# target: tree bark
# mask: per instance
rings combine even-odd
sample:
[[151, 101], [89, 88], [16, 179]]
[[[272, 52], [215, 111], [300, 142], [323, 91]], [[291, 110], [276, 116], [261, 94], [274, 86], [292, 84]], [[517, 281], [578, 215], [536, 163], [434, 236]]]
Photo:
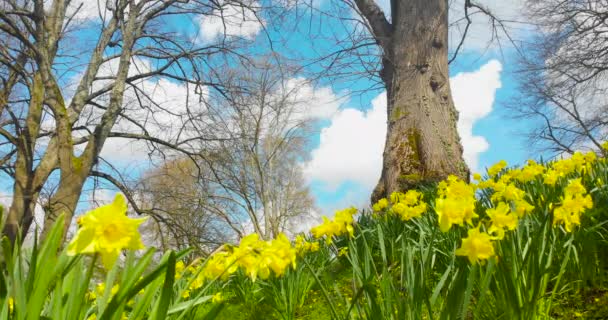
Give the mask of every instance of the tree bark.
[[392, 1], [392, 24], [388, 23], [378, 7], [370, 0], [356, 0], [359, 9], [369, 22], [370, 28], [383, 52], [383, 69], [380, 75], [387, 89], [388, 115], [388, 123], [381, 178], [372, 195], [372, 202], [384, 197], [395, 191], [411, 189], [421, 183], [440, 180], [451, 174], [468, 180], [469, 172], [462, 156], [463, 150], [457, 130], [458, 114], [453, 102], [449, 84], [448, 61], [448, 0], [426, 0]]

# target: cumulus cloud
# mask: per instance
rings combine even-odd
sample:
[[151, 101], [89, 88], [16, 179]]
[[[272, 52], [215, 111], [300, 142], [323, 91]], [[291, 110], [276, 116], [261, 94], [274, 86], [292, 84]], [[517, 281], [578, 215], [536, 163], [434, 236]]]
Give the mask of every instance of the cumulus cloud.
[[257, 1], [251, 1], [242, 7], [234, 4], [225, 4], [219, 9], [214, 10], [211, 15], [203, 16], [199, 19], [200, 33], [200, 41], [207, 43], [219, 37], [238, 37], [248, 39], [254, 39], [264, 26], [265, 22], [261, 17], [260, 18], [252, 8], [256, 8], [261, 7]]
[[371, 190], [377, 181], [381, 170], [382, 154], [386, 132], [387, 115], [386, 110], [386, 94], [382, 93], [372, 101], [372, 108], [366, 112], [350, 108], [342, 110], [334, 116], [329, 127], [322, 129], [320, 136], [320, 146], [311, 153], [312, 159], [305, 165], [305, 174], [309, 179], [323, 181], [329, 188], [334, 189], [344, 182], [349, 181], [362, 185]]
[[[387, 117], [386, 112], [387, 105], [386, 94], [382, 93], [372, 101], [372, 108], [366, 112], [349, 108], [339, 111], [332, 119], [330, 125], [321, 131], [320, 144], [318, 148], [312, 151], [311, 159], [305, 166], [305, 174], [312, 181], [320, 182], [331, 191], [335, 191], [337, 187], [345, 183], [355, 183], [354, 188], [358, 188], [356, 195], [369, 195], [380, 177], [382, 162], [382, 154], [385, 142]], [[460, 113], [458, 128], [463, 144], [465, 161], [473, 170], [477, 169], [479, 154], [487, 150], [489, 145], [485, 138], [473, 135], [473, 127], [475, 123], [486, 116], [492, 111], [496, 90], [501, 87], [500, 76], [502, 65], [498, 61], [492, 60], [475, 72], [461, 73], [451, 78], [451, 83], [454, 100], [456, 107]]]
[[492, 107], [494, 103], [496, 90], [501, 87], [500, 74], [502, 70], [502, 64], [496, 60], [492, 60], [474, 72], [460, 73], [450, 79], [454, 102], [459, 114], [458, 129], [464, 149], [463, 154], [465, 161], [471, 170], [478, 171], [478, 162], [480, 153], [487, 151], [489, 145], [486, 139], [481, 136], [475, 136], [473, 133], [473, 127], [476, 122], [486, 116], [492, 111]]

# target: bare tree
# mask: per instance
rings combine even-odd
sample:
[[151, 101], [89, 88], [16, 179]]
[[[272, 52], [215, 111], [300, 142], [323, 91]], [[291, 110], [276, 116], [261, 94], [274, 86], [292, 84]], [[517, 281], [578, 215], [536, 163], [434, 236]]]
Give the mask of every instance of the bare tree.
[[605, 152], [600, 146], [608, 137], [608, 99], [606, 99], [608, 74], [608, 24], [606, 20], [608, 13], [608, 1], [602, 0], [578, 1], [559, 1], [555, 0], [541, 1], [530, 0], [528, 4], [530, 20], [536, 24], [535, 35], [527, 44], [525, 50], [527, 54], [522, 57], [520, 98], [511, 106], [519, 117], [535, 119], [535, 127], [528, 133], [530, 139], [539, 149], [551, 151], [556, 154], [569, 153], [582, 149], [592, 149]]
[[[314, 101], [303, 100], [299, 97], [300, 87], [306, 85], [302, 79], [293, 78], [286, 66], [276, 66], [275, 57], [254, 64], [248, 69], [226, 69], [232, 80], [224, 98], [210, 101], [207, 112], [194, 120], [205, 124], [204, 136], [212, 138], [202, 144], [194, 160], [182, 159], [169, 162], [147, 174], [142, 180], [144, 198], [149, 200], [143, 209], [162, 211], [160, 224], [174, 236], [178, 242], [199, 246], [205, 242], [205, 235], [222, 234], [226, 237], [239, 238], [246, 232], [255, 231], [263, 238], [271, 239], [281, 232], [293, 230], [294, 224], [309, 216], [314, 206], [314, 202], [302, 174], [301, 163], [305, 158], [312, 120], [308, 111]], [[205, 228], [213, 229], [207, 234]]]
[[194, 248], [201, 254], [205, 254], [220, 245], [234, 239], [235, 235], [242, 235], [241, 225], [236, 224], [229, 208], [217, 205], [219, 199], [212, 194], [214, 190], [207, 180], [201, 178], [200, 166], [189, 158], [181, 158], [172, 161], [168, 161], [159, 167], [148, 171], [141, 178], [137, 186], [132, 189], [140, 211], [150, 213], [152, 220], [145, 233], [155, 243], [159, 244], [163, 250], [171, 249]]
[[[2, 80], [0, 91], [0, 168], [11, 177], [13, 184], [13, 200], [7, 216], [4, 233], [11, 239], [15, 239], [20, 228], [26, 233], [33, 219], [34, 207], [44, 186], [54, 179], [56, 186], [46, 206], [45, 230], [49, 227], [61, 212], [66, 214], [66, 225], [70, 222], [85, 183], [91, 175], [117, 183], [108, 172], [100, 171], [101, 165], [100, 153], [107, 140], [115, 137], [148, 141], [154, 146], [163, 146], [188, 153], [188, 144], [201, 138], [193, 134], [186, 134], [187, 124], [174, 137], [156, 136], [146, 126], [159, 114], [174, 114], [170, 108], [157, 102], [142, 86], [160, 79], [189, 86], [189, 94], [201, 93], [204, 88], [221, 94], [222, 87], [217, 80], [221, 73], [215, 70], [213, 60], [235, 62], [246, 60], [236, 52], [239, 40], [225, 37], [218, 42], [204, 45], [171, 28], [175, 18], [192, 19], [213, 15], [222, 21], [222, 6], [229, 3], [244, 11], [255, 11], [254, 2], [228, 1], [219, 2], [203, 0], [129, 0], [101, 1], [92, 30], [97, 32], [92, 50], [79, 55], [69, 51], [75, 47], [69, 36], [82, 5], [76, 1], [64, 0], [42, 1], [18, 0], [5, 0], [0, 3], [0, 76]], [[69, 93], [61, 76], [76, 72], [80, 75], [74, 80], [74, 89]], [[129, 123], [134, 130], [123, 132], [114, 126], [120, 122]], [[133, 118], [134, 107], [127, 107], [128, 102], [146, 111]], [[79, 69], [70, 64], [79, 64]]]
[[292, 71], [282, 65], [275, 63], [276, 57], [259, 61], [247, 70], [236, 70], [230, 83], [237, 88], [248, 88], [243, 91], [231, 91], [229, 98], [219, 103], [220, 107], [210, 112], [213, 119], [209, 127], [219, 135], [206, 150], [201, 156], [212, 175], [212, 180], [224, 196], [239, 208], [238, 212], [246, 217], [253, 230], [265, 238], [272, 238], [280, 232], [287, 230], [292, 220], [309, 215], [313, 206], [313, 201], [302, 174], [301, 163], [306, 157], [306, 148], [310, 134], [310, 126], [313, 120], [308, 111], [314, 101], [302, 100], [308, 98], [299, 96], [300, 88], [306, 83], [301, 79], [294, 78]]

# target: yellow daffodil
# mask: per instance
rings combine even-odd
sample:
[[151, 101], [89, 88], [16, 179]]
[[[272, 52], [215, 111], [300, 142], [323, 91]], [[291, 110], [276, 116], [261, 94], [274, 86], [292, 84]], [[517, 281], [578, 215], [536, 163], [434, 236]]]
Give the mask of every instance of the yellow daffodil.
[[183, 291], [181, 295], [182, 298], [184, 299], [188, 299], [190, 296], [190, 290], [187, 289]]
[[115, 262], [119, 255], [121, 250], [125, 249], [136, 250], [144, 248], [138, 228], [147, 218], [132, 219], [126, 216], [127, 205], [123, 196], [118, 194], [111, 204], [100, 207], [89, 212], [82, 216], [78, 220], [79, 228], [76, 235], [69, 244], [67, 254], [71, 255], [91, 253], [100, 253], [105, 268], [110, 268]]
[[181, 261], [177, 261], [175, 265], [175, 278], [177, 279], [181, 279], [182, 275], [183, 271], [184, 273], [185, 267], [184, 262], [180, 260]]
[[474, 264], [478, 262], [482, 264], [488, 259], [495, 255], [494, 247], [492, 241], [492, 237], [488, 234], [479, 230], [479, 227], [468, 230], [468, 237], [462, 240], [462, 244], [460, 248], [456, 250], [456, 255], [461, 256], [467, 256], [471, 264]]
[[224, 301], [224, 298], [221, 292], [217, 292], [219, 293], [214, 294], [212, 298], [212, 303], [218, 304]]
[[551, 185], [555, 185], [560, 176], [560, 175], [556, 170], [552, 169], [549, 169], [544, 175], [544, 184]]
[[488, 231], [491, 234], [496, 234], [496, 238], [500, 240], [504, 238], [504, 229], [511, 230], [515, 230], [517, 226], [518, 220], [517, 216], [511, 213], [510, 212], [510, 206], [504, 202], [500, 202], [495, 208], [491, 208], [486, 210], [487, 215], [491, 218], [492, 224]]
[[8, 300], [9, 315], [10, 314], [12, 314], [14, 310], [14, 301], [13, 297], [9, 297]]

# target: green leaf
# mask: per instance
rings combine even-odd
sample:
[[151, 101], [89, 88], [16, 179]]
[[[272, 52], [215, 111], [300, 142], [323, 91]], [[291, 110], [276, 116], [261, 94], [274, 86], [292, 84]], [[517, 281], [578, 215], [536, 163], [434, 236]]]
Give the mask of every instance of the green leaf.
[[152, 314], [151, 319], [165, 319], [170, 304], [171, 304], [173, 296], [173, 285], [175, 278], [175, 268], [176, 260], [175, 253], [171, 251], [168, 258], [167, 263], [167, 267], [165, 273], [165, 279], [161, 293], [160, 298], [157, 302], [157, 306]]

